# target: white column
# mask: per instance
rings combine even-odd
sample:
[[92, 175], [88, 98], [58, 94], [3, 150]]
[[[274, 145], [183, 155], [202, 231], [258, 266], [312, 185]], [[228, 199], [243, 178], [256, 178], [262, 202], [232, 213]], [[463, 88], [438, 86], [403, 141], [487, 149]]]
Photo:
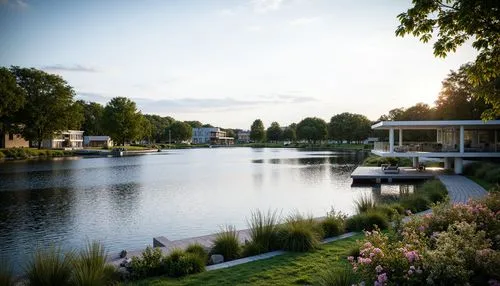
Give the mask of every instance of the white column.
[[390, 128], [389, 131], [389, 152], [392, 153], [394, 152], [394, 128]]
[[417, 157], [413, 157], [413, 167], [416, 168], [417, 168], [417, 167], [419, 163], [419, 158]]
[[461, 158], [455, 157], [454, 162], [454, 170], [455, 174], [462, 174], [463, 170], [463, 159]]
[[464, 126], [460, 126], [460, 142], [459, 140], [460, 144], [459, 147], [460, 153], [464, 153]]
[[403, 131], [400, 127], [399, 132], [399, 146], [403, 146]]

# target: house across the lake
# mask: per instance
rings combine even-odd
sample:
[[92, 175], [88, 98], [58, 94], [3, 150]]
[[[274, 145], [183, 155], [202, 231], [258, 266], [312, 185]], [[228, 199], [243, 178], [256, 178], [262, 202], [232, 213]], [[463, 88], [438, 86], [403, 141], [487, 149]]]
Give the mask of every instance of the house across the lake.
[[193, 128], [192, 143], [197, 144], [204, 144], [225, 145], [234, 145], [234, 137], [226, 137], [226, 132], [217, 127], [203, 127], [201, 128]]
[[29, 148], [29, 141], [25, 140], [20, 134], [11, 133], [7, 132], [1, 132], [0, 130], [0, 148]]
[[66, 130], [68, 131], [63, 131], [56, 133], [52, 139], [43, 140], [41, 146], [42, 148], [53, 149], [62, 149], [66, 148], [75, 149], [79, 149], [83, 148], [83, 135], [84, 131], [72, 130]]
[[83, 143], [84, 147], [103, 147], [108, 148], [113, 146], [113, 142], [111, 138], [108, 136], [84, 136]]
[[[389, 142], [375, 142], [372, 153], [384, 157], [401, 157], [412, 158], [414, 167], [418, 165], [420, 158], [443, 158], [445, 169], [454, 169], [455, 174], [461, 174], [463, 170], [463, 160], [477, 158], [500, 158], [499, 134], [500, 128], [500, 120], [492, 120], [488, 121], [476, 120], [443, 120], [441, 121], [383, 121], [371, 126], [375, 130], [388, 130], [389, 134]], [[435, 132], [435, 139], [431, 142], [404, 142], [403, 138], [404, 132], [411, 130], [431, 130]], [[395, 142], [395, 132], [398, 132], [398, 142]]]

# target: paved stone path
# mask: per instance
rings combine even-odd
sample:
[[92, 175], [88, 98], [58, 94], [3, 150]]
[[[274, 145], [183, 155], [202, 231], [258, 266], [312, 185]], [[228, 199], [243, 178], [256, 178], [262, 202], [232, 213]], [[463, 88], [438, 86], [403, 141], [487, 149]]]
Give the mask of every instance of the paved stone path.
[[439, 175], [438, 178], [445, 186], [447, 189], [452, 203], [466, 203], [469, 198], [479, 198], [487, 195], [487, 191], [482, 187], [473, 181], [464, 176], [456, 175]]

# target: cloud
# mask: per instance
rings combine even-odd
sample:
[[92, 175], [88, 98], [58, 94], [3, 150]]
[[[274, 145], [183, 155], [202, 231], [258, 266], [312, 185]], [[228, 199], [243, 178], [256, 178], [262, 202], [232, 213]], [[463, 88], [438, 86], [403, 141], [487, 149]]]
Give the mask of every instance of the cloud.
[[316, 23], [322, 19], [318, 17], [304, 17], [302, 18], [298, 18], [290, 21], [289, 24], [289, 25], [294, 26], [302, 26], [311, 24]]
[[224, 9], [217, 11], [217, 14], [223, 16], [231, 16], [235, 15], [235, 11], [231, 9]]
[[163, 100], [141, 99], [137, 98], [133, 99], [144, 113], [166, 112], [165, 111], [171, 112], [175, 111], [180, 112], [207, 112], [233, 110], [237, 110], [247, 108], [251, 108], [266, 105], [289, 104], [293, 104], [311, 102], [316, 100], [315, 98], [306, 96], [284, 95], [273, 95], [269, 96], [260, 96], [255, 100], [243, 100], [231, 98], [189, 98], [169, 99]]
[[92, 67], [89, 67], [76, 64], [71, 66], [67, 65], [55, 64], [57, 65], [51, 65], [42, 67], [42, 70], [57, 72], [65, 71], [78, 72], [98, 72], [98, 70]]
[[283, 2], [286, 2], [283, 0], [251, 0], [251, 4], [255, 12], [260, 13], [264, 13], [277, 10], [282, 6]]
[[250, 32], [258, 32], [262, 30], [263, 29], [262, 26], [255, 25], [251, 25], [251, 26], [246, 27], [246, 30]]

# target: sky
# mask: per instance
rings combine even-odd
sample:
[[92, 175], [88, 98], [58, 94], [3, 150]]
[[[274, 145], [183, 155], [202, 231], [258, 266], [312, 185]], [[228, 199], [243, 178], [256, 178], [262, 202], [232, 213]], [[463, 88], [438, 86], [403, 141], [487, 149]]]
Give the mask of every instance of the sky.
[[344, 112], [361, 113], [374, 120], [396, 107], [408, 107], [420, 102], [432, 105], [438, 96], [442, 81], [449, 72], [474, 59], [477, 54], [468, 43], [444, 59], [433, 57], [432, 42], [425, 44], [410, 36], [403, 38], [394, 36], [398, 23], [396, 16], [411, 7], [411, 1], [381, 0], [336, 1], [330, 0], [184, 0], [105, 1], [0, 0], [0, 66], [33, 67], [62, 76], [75, 90], [76, 98], [105, 104], [113, 97], [122, 96], [132, 98], [143, 113], [171, 116], [178, 120], [195, 120], [221, 127], [248, 129], [256, 118], [261, 118], [267, 128], [273, 120], [285, 126], [309, 116], [320, 117], [327, 121], [334, 115]]

